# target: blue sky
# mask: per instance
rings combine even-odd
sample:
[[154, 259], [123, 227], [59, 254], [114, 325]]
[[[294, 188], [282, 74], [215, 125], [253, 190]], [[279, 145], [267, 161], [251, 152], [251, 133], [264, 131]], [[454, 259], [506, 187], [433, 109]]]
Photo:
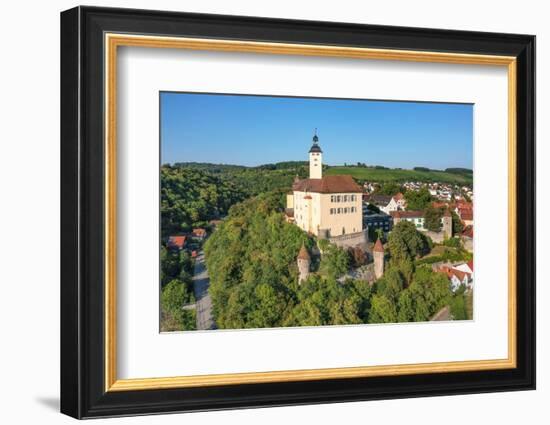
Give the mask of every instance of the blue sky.
[[314, 129], [318, 129], [319, 143], [323, 151], [323, 162], [332, 165], [363, 163], [370, 165], [407, 168], [422, 166], [437, 169], [452, 167], [472, 168], [473, 146], [473, 105], [409, 102], [276, 97], [261, 96], [202, 94], [161, 92], [161, 163], [188, 162], [203, 162], [233, 164], [250, 166], [292, 160], [307, 160]]

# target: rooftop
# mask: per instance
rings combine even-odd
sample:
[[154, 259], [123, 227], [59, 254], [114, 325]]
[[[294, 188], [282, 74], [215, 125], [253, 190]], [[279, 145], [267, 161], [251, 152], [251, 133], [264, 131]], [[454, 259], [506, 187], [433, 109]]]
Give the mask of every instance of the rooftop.
[[390, 214], [393, 218], [420, 218], [424, 217], [424, 212], [422, 211], [391, 211]]
[[363, 191], [361, 187], [355, 182], [351, 176], [347, 175], [332, 175], [330, 176], [326, 176], [320, 179], [307, 179], [299, 180], [293, 184], [293, 190], [303, 192], [326, 193], [362, 193]]
[[305, 245], [302, 245], [301, 247], [297, 258], [299, 259], [306, 260], [310, 260], [310, 256], [306, 248], [305, 249]]
[[382, 244], [380, 240], [381, 239], [377, 239], [377, 240], [374, 246], [373, 251], [376, 252], [384, 252], [384, 249]]

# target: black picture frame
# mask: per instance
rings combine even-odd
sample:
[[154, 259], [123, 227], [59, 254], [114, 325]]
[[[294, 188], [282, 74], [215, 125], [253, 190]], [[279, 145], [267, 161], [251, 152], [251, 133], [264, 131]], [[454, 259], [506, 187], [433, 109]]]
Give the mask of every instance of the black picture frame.
[[[61, 413], [80, 418], [306, 404], [535, 389], [535, 37], [530, 35], [488, 33], [261, 18], [89, 7], [77, 7], [61, 13]], [[289, 382], [133, 391], [105, 392], [104, 294], [104, 155], [104, 38], [104, 32], [111, 32], [308, 44], [513, 56], [517, 59], [517, 367], [513, 369]]]

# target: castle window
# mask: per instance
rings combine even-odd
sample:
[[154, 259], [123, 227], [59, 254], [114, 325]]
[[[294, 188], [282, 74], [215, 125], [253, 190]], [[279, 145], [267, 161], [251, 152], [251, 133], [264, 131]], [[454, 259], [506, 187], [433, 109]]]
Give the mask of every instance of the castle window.
[[341, 197], [342, 196], [338, 195], [337, 195], [336, 199], [337, 197], [337, 202], [341, 202]]
[[337, 213], [340, 214], [341, 214], [342, 210], [342, 208], [337, 208]]
[[346, 213], [348, 213], [348, 209], [346, 206], [344, 209], [344, 213], [348, 214]]

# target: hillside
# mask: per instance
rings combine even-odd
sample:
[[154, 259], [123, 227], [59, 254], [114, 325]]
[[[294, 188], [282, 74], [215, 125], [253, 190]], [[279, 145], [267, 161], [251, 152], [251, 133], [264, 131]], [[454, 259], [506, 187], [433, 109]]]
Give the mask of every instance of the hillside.
[[433, 170], [427, 171], [423, 171], [400, 169], [382, 169], [352, 166], [333, 166], [328, 168], [323, 172], [327, 175], [350, 175], [359, 180], [378, 182], [389, 182], [393, 181], [400, 182], [411, 181], [434, 182], [438, 182], [462, 184], [472, 184], [473, 178], [472, 174], [464, 173], [453, 173]]

